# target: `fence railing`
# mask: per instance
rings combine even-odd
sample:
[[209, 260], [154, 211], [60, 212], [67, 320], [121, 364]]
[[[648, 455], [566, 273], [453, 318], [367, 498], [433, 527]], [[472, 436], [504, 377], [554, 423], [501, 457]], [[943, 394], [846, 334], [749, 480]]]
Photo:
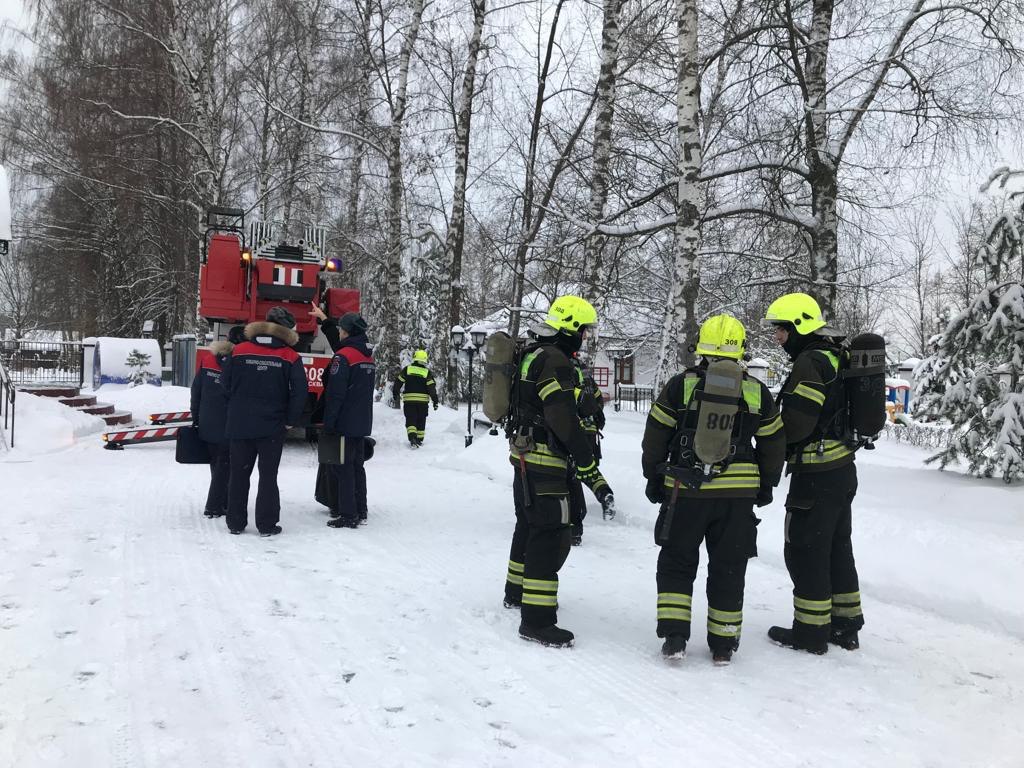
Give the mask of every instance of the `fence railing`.
[[614, 411], [629, 410], [645, 413], [649, 411], [654, 397], [653, 387], [648, 386], [617, 383], [615, 387], [614, 400]]
[[19, 340], [0, 340], [0, 361], [6, 369], [11, 380], [18, 385], [70, 385], [79, 386], [83, 384], [84, 364], [84, 349], [81, 342]]
[[2, 414], [3, 427], [0, 431], [0, 444], [13, 448], [14, 444], [15, 410], [16, 388], [1, 360], [0, 360], [0, 410]]

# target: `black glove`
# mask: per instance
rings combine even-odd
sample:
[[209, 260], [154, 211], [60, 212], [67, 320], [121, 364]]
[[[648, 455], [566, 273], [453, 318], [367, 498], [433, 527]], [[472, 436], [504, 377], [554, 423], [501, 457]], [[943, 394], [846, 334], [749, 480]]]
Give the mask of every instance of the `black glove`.
[[665, 501], [664, 488], [664, 482], [660, 476], [646, 482], [645, 494], [649, 501], [654, 504], [660, 504]]
[[610, 488], [605, 484], [595, 494], [602, 507], [602, 516], [604, 520], [610, 520], [614, 519], [617, 510], [615, 505], [614, 496]]
[[761, 487], [758, 492], [755, 498], [755, 505], [758, 507], [763, 507], [769, 505], [773, 500], [773, 491], [771, 487]]
[[597, 466], [596, 462], [592, 462], [588, 468], [584, 469], [577, 469], [577, 478], [594, 492], [596, 496], [600, 499], [599, 493], [603, 489], [610, 493], [610, 488]]

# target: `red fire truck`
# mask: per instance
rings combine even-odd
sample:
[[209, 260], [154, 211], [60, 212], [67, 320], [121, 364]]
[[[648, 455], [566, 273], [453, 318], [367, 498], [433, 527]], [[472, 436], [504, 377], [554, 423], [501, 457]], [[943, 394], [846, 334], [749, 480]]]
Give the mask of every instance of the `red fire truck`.
[[[315, 399], [322, 391], [322, 374], [333, 353], [310, 313], [314, 305], [321, 306], [330, 317], [338, 317], [346, 312], [360, 310], [359, 290], [344, 288], [326, 288], [324, 275], [340, 270], [340, 261], [324, 254], [325, 234], [321, 228], [306, 228], [302, 238], [292, 243], [284, 242], [275, 224], [252, 221], [246, 233], [244, 211], [235, 208], [213, 207], [208, 211], [205, 254], [200, 270], [200, 315], [210, 323], [214, 339], [226, 339], [230, 326], [262, 320], [273, 306], [282, 306], [293, 314], [300, 339], [297, 349], [302, 356], [311, 393]], [[209, 350], [202, 346], [197, 352], [197, 361]]]

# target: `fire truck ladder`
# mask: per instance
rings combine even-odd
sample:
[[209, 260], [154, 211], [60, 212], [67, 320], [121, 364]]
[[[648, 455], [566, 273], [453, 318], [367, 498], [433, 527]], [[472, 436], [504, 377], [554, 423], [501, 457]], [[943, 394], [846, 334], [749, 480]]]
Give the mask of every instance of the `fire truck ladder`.
[[137, 445], [149, 443], [172, 441], [176, 439], [177, 433], [180, 428], [191, 424], [192, 419], [190, 411], [181, 411], [151, 414], [147, 417], [151, 426], [147, 427], [108, 432], [101, 435], [106, 450], [123, 450], [126, 445]]

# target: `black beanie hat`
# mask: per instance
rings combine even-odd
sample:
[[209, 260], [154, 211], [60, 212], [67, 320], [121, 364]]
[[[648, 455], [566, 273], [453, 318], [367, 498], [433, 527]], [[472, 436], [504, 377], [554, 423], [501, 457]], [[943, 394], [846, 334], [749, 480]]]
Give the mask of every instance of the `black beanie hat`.
[[227, 340], [232, 344], [239, 344], [245, 341], [245, 330], [244, 326], [238, 325], [230, 328], [227, 335]]
[[339, 319], [338, 325], [350, 335], [356, 335], [365, 333], [369, 327], [367, 322], [360, 314], [353, 312], [348, 312]]
[[266, 318], [267, 321], [283, 326], [290, 329], [294, 329], [296, 324], [295, 319], [291, 312], [280, 306], [275, 306], [268, 311]]

